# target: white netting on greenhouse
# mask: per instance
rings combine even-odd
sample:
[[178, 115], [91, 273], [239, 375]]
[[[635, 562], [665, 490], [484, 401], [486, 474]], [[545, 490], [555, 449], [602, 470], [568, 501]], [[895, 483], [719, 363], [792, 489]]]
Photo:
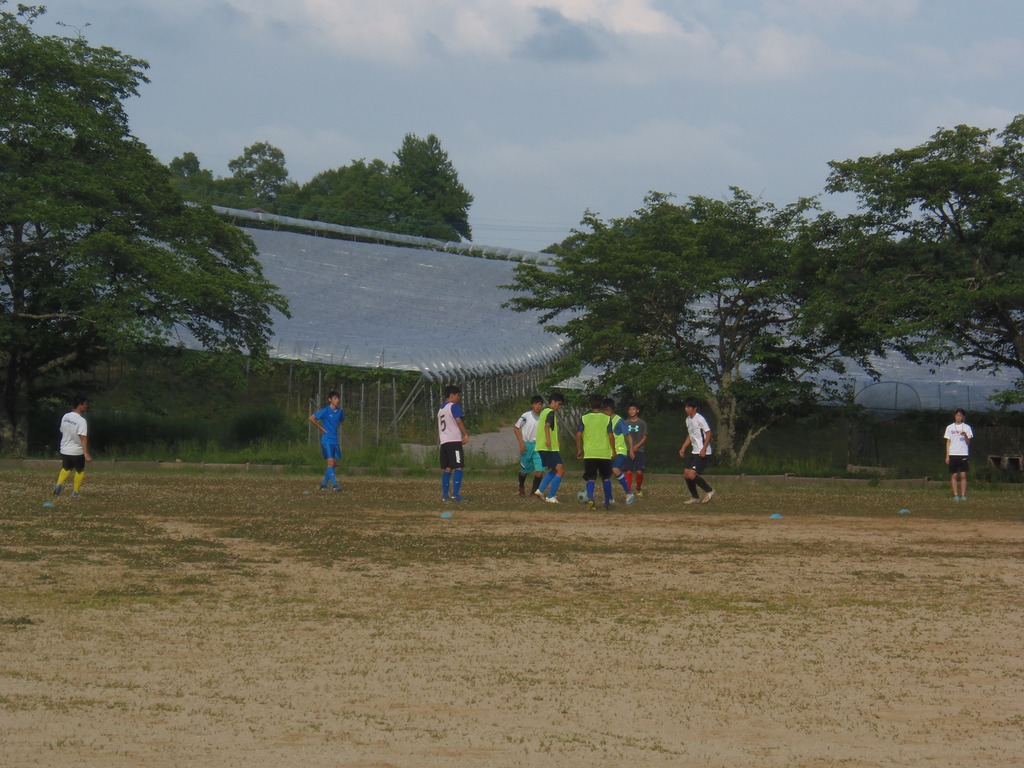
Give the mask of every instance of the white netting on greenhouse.
[[277, 357], [350, 366], [419, 371], [430, 378], [442, 379], [473, 375], [510, 373], [550, 362], [558, 355], [563, 339], [542, 329], [536, 313], [518, 313], [501, 306], [515, 294], [500, 286], [514, 283], [515, 261], [482, 258], [448, 252], [333, 239], [271, 230], [247, 229], [257, 246], [265, 277], [279, 287], [290, 303], [291, 319], [275, 313], [271, 354]]
[[[565, 339], [542, 330], [537, 313], [518, 313], [501, 306], [516, 294], [501, 286], [513, 283], [517, 260], [546, 261], [549, 255], [466, 243], [451, 243], [243, 211], [220, 210], [234, 218], [336, 235], [360, 237], [364, 242], [285, 231], [251, 228], [244, 229], [256, 244], [266, 278], [279, 287], [290, 303], [291, 319], [274, 312], [270, 354], [280, 358], [362, 367], [418, 371], [432, 381], [454, 381], [470, 376], [497, 376], [537, 368], [557, 359]], [[877, 382], [850, 365], [842, 379], [853, 388], [856, 402], [873, 411], [988, 409], [992, 393], [1012, 387], [1017, 375], [1009, 371], [996, 375], [961, 370], [965, 363], [925, 367], [896, 357], [874, 361], [882, 377]]]

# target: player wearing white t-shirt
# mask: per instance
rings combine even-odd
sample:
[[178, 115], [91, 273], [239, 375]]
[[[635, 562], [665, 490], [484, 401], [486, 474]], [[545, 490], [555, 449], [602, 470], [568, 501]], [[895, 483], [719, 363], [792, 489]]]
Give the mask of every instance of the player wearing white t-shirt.
[[86, 462], [91, 462], [92, 458], [88, 450], [87, 423], [83, 415], [88, 409], [89, 404], [85, 395], [76, 395], [73, 400], [73, 409], [63, 417], [60, 426], [61, 438], [59, 452], [61, 457], [62, 467], [53, 491], [55, 496], [59, 496], [68, 477], [74, 474], [72, 498], [77, 498], [84, 479]]
[[526, 498], [525, 485], [525, 480], [528, 474], [532, 472], [534, 476], [530, 499], [538, 488], [544, 473], [544, 468], [540, 457], [536, 450], [536, 438], [539, 422], [539, 415], [544, 408], [544, 397], [535, 394], [531, 399], [532, 410], [523, 413], [513, 426], [513, 430], [519, 443], [520, 456], [519, 487], [518, 494]]
[[[965, 414], [964, 409], [957, 409], [954, 414], [954, 422], [945, 429], [944, 437], [946, 446], [945, 455], [945, 462], [949, 468], [952, 492], [954, 501], [967, 501], [967, 476], [969, 460], [969, 447], [973, 434], [971, 427], [964, 422]], [[958, 491], [958, 477], [961, 485]]]
[[[697, 488], [705, 490], [704, 503], [710, 502], [716, 493], [702, 476], [707, 464], [707, 458], [711, 453], [711, 442], [712, 432], [706, 419], [698, 412], [699, 402], [696, 398], [690, 397], [684, 401], [684, 409], [687, 414], [686, 423], [687, 435], [679, 452], [680, 457], [684, 459], [684, 479], [692, 497], [683, 503], [690, 504], [700, 501]], [[687, 456], [686, 449], [690, 445], [691, 453]]]

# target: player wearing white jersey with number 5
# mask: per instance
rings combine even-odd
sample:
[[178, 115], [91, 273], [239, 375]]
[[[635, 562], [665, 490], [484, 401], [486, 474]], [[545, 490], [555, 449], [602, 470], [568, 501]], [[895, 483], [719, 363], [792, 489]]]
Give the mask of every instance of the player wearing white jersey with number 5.
[[450, 384], [444, 391], [446, 401], [438, 411], [437, 418], [440, 448], [440, 464], [442, 471], [442, 501], [462, 502], [461, 489], [464, 461], [464, 452], [463, 447], [470, 439], [463, 422], [463, 413], [459, 403], [461, 396], [461, 388]]

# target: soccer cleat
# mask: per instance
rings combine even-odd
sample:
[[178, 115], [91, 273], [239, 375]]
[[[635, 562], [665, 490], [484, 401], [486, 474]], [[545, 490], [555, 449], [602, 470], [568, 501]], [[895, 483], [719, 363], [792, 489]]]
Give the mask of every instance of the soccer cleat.
[[446, 503], [450, 502], [450, 500], [449, 496], [446, 495], [441, 497], [443, 498], [441, 499], [442, 503]]
[[62, 491], [62, 485], [59, 484], [55, 484], [53, 490], [53, 495], [59, 497]]
[[705, 496], [702, 501], [702, 503], [707, 503], [711, 501], [715, 494], [715, 490], [710, 490]]
[[612, 502], [608, 501], [605, 501], [603, 507], [606, 511], [610, 511], [612, 506]]
[[638, 488], [635, 492], [635, 496], [638, 498], [643, 498], [643, 492], [642, 490]]
[[591, 499], [587, 501], [587, 506], [589, 510], [594, 510], [596, 507], [594, 500]]
[[457, 503], [461, 503], [465, 501], [463, 497], [460, 496], [462, 495], [458, 495], [451, 498], [451, 501]]
[[538, 497], [539, 498], [544, 499], [546, 498], [544, 492], [543, 492], [539, 489], [535, 491], [534, 490], [534, 495]]
[[337, 493], [341, 492], [342, 488], [341, 490], [340, 486], [335, 485], [333, 488], [333, 492], [336, 493]]
[[692, 497], [686, 500], [682, 503], [689, 505], [690, 504], [700, 503], [700, 499], [696, 497]]
[[74, 499], [76, 498], [80, 498], [80, 494], [77, 492], [73, 491], [71, 495], [71, 498]]
[[325, 484], [324, 484], [320, 486], [320, 491], [326, 491], [328, 490], [328, 486]]
[[523, 487], [519, 487], [518, 491], [518, 495], [520, 496], [524, 496], [526, 495], [525, 488]]
[[557, 497], [553, 496], [549, 497], [544, 497], [544, 501], [548, 503], [557, 504], [559, 503]]
[[627, 505], [633, 504], [635, 500], [635, 494], [630, 493], [626, 496], [625, 500]]

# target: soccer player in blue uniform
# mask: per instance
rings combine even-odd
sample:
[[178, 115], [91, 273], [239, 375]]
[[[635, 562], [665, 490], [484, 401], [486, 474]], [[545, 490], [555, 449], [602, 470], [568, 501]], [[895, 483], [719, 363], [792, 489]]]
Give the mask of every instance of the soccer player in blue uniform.
[[341, 490], [335, 475], [335, 468], [337, 463], [341, 458], [341, 450], [339, 434], [339, 428], [344, 419], [344, 414], [340, 404], [340, 396], [338, 392], [332, 390], [328, 395], [328, 405], [309, 416], [309, 421], [315, 425], [322, 433], [321, 440], [322, 454], [327, 462], [327, 468], [320, 486], [320, 490], [328, 490], [328, 486], [333, 486], [333, 491], [337, 492]]

